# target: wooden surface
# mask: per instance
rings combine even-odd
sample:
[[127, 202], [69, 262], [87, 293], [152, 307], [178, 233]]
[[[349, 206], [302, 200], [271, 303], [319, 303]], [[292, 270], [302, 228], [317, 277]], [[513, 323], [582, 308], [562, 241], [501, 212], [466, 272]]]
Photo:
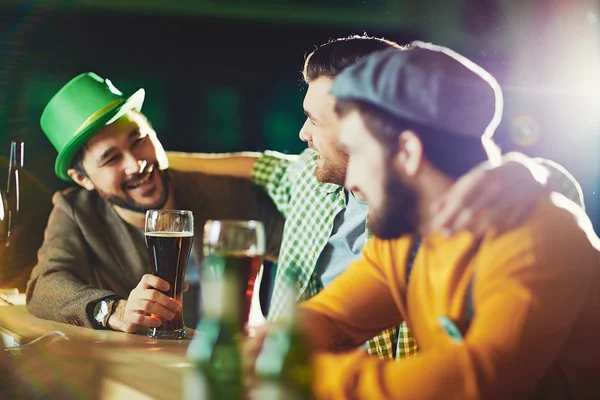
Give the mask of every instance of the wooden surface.
[[194, 332], [192, 329], [187, 329], [187, 338], [183, 340], [158, 340], [149, 338], [142, 334], [129, 334], [108, 330], [95, 330], [57, 322], [42, 319], [35, 317], [29, 313], [23, 305], [15, 306], [0, 306], [0, 331], [10, 335], [20, 344], [24, 344], [29, 342], [48, 332], [55, 331], [61, 331], [69, 337], [101, 343], [125, 344], [133, 346], [150, 347], [158, 346], [185, 351]]
[[[55, 349], [61, 349], [61, 357], [44, 357], [49, 359], [69, 358], [99, 365], [92, 376], [76, 376], [72, 380], [93, 379], [97, 381], [91, 386], [98, 387], [96, 398], [103, 399], [180, 399], [184, 397], [184, 382], [194, 369], [185, 356], [192, 335], [196, 334], [192, 329], [188, 330], [188, 338], [181, 340], [157, 340], [149, 338], [144, 335], [101, 330], [94, 330], [36, 318], [27, 312], [24, 305], [0, 306], [0, 331], [6, 336], [12, 337], [17, 344], [24, 345], [50, 332], [58, 331], [65, 335], [55, 334], [47, 335], [44, 339], [23, 348], [37, 348], [38, 355], [52, 354]], [[52, 364], [44, 368], [52, 368]], [[27, 377], [34, 380], [35, 376]], [[34, 373], [30, 375], [41, 375]]]

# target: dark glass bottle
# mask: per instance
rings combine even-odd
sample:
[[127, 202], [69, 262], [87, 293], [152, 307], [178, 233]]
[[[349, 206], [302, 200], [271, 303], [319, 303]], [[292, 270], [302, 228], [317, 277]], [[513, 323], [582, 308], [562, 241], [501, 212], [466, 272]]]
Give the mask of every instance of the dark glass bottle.
[[9, 161], [7, 182], [5, 204], [5, 222], [6, 246], [10, 246], [11, 238], [11, 232], [16, 225], [17, 225], [20, 207], [20, 171], [23, 166], [24, 152], [24, 143], [19, 141], [12, 141], [11, 144]]
[[198, 324], [197, 331], [188, 351], [188, 356], [196, 364], [196, 373], [193, 379], [197, 380], [194, 385], [196, 393], [189, 393], [188, 398], [204, 398], [217, 400], [228, 399], [245, 399], [243, 381], [241, 343], [243, 336], [239, 322], [243, 312], [240, 306], [242, 294], [239, 290], [239, 285], [241, 270], [233, 267], [227, 263], [224, 257], [209, 256], [205, 258], [202, 286], [202, 318]]
[[284, 279], [286, 290], [285, 309], [280, 320], [276, 321], [266, 338], [261, 351], [256, 361], [255, 370], [260, 383], [258, 385], [258, 398], [267, 398], [275, 400], [290, 400], [311, 399], [312, 368], [309, 350], [299, 324], [296, 311], [297, 292], [296, 283], [299, 275], [295, 269], [289, 269], [285, 272]]

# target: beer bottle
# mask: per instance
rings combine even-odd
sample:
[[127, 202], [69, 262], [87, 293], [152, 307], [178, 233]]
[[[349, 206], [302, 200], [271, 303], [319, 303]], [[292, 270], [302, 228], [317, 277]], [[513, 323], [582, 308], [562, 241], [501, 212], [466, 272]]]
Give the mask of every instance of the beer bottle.
[[310, 356], [306, 342], [300, 328], [296, 311], [298, 270], [290, 269], [285, 272], [284, 279], [286, 286], [285, 308], [281, 318], [275, 322], [273, 327], [268, 334], [255, 364], [255, 372], [259, 381], [258, 390], [260, 394], [258, 398], [267, 398], [277, 400], [288, 400], [311, 399], [311, 392], [312, 370]]
[[6, 246], [10, 246], [11, 234], [17, 224], [18, 216], [20, 209], [20, 170], [23, 166], [24, 143], [19, 141], [12, 141], [11, 144], [9, 160], [7, 184], [6, 191], [6, 197], [4, 206], [6, 211], [6, 223], [5, 232], [7, 240], [6, 241]]
[[197, 381], [192, 385], [196, 390], [190, 390], [189, 380], [186, 390], [189, 394], [186, 398], [202, 398], [219, 400], [224, 399], [244, 399], [241, 351], [242, 330], [239, 324], [240, 316], [243, 311], [239, 308], [241, 303], [238, 283], [240, 271], [236, 268], [228, 268], [224, 257], [209, 256], [205, 258], [202, 286], [202, 318], [198, 325], [196, 334], [188, 350], [188, 357], [194, 362], [196, 370], [193, 378]]

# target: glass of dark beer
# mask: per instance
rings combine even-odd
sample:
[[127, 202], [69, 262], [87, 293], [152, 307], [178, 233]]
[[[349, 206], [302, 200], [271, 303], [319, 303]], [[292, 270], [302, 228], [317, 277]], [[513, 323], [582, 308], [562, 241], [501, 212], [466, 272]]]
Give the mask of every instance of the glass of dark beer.
[[[237, 283], [238, 305], [231, 305], [239, 311], [238, 316], [239, 329], [243, 330], [249, 318], [251, 301], [254, 289], [254, 284], [265, 253], [265, 236], [264, 225], [260, 221], [210, 220], [205, 223], [203, 242], [205, 259], [203, 269], [203, 278], [208, 288], [211, 281], [215, 279], [220, 279], [225, 276], [233, 277]], [[208, 289], [203, 296], [204, 306], [211, 308], [211, 304], [217, 296], [213, 296]], [[227, 305], [214, 304], [213, 307], [220, 308], [227, 307]]]
[[[185, 273], [193, 241], [194, 231], [194, 219], [191, 211], [177, 210], [147, 210], [145, 218], [145, 239], [151, 266], [151, 273], [167, 281], [171, 288], [163, 293], [177, 301], [181, 307]], [[182, 312], [182, 306], [171, 321], [164, 320], [159, 328], [151, 328], [148, 332], [148, 337], [157, 338], [180, 339], [185, 338], [185, 329]]]

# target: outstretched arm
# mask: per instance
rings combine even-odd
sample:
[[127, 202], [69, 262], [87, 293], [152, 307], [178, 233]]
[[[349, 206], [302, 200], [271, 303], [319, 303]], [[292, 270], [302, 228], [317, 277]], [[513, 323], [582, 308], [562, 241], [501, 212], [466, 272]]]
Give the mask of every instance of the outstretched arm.
[[250, 179], [255, 162], [261, 157], [262, 153], [254, 152], [222, 153], [219, 154], [207, 153], [167, 152], [169, 163], [169, 167], [176, 170], [192, 172], [201, 172], [214, 175], [224, 175], [241, 178]]
[[299, 157], [295, 155], [288, 155], [271, 151], [267, 151], [263, 153], [247, 152], [218, 154], [200, 153], [168, 152], [169, 167], [176, 170], [191, 172], [200, 172], [205, 174], [227, 176], [251, 180], [256, 184], [262, 187], [273, 201], [281, 213], [286, 217], [291, 194], [291, 189], [294, 183], [298, 165], [297, 160], [307, 162], [313, 153], [309, 151], [304, 153]]

